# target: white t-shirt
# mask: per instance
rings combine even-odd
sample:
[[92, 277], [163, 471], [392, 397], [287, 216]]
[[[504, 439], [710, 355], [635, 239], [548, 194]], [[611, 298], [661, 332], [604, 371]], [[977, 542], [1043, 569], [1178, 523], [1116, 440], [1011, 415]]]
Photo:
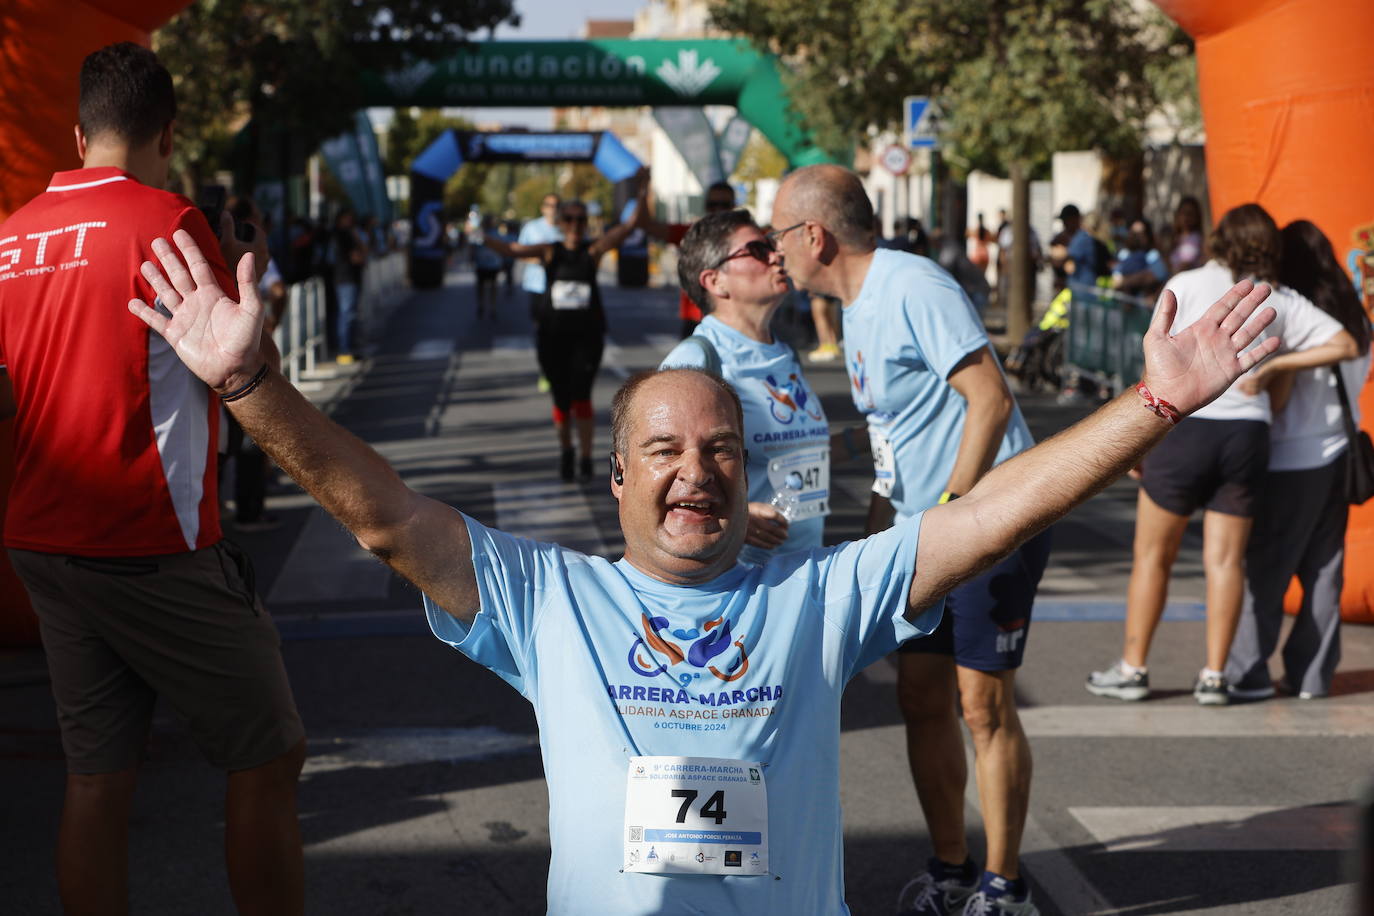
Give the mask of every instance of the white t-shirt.
[[[1293, 290], [1277, 285], [1263, 305], [1276, 309], [1277, 317], [1256, 339], [1252, 347], [1272, 336], [1281, 338], [1279, 353], [1300, 351], [1324, 344], [1343, 329], [1340, 323]], [[1235, 284], [1230, 269], [1214, 259], [1202, 267], [1178, 274], [1169, 280], [1165, 288], [1174, 292], [1178, 302], [1178, 309], [1170, 334], [1176, 334], [1196, 321]], [[1193, 414], [1196, 418], [1219, 420], [1256, 420], [1270, 423], [1272, 416], [1268, 392], [1248, 396], [1242, 391], [1239, 379], [1218, 398]]]
[[[1275, 415], [1271, 429], [1271, 439], [1269, 469], [1273, 471], [1294, 471], [1323, 467], [1338, 457], [1348, 445], [1341, 405], [1331, 366], [1297, 372], [1292, 393], [1286, 407]], [[1356, 424], [1360, 417], [1358, 399], [1370, 369], [1371, 355], [1367, 354], [1339, 364]]]

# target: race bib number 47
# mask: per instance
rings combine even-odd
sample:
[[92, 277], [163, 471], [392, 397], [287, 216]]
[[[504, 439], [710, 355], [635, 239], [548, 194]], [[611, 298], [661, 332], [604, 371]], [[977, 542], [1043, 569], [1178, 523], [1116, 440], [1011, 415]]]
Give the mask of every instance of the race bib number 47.
[[767, 796], [760, 763], [724, 758], [657, 756], [631, 757], [628, 768], [625, 813], [624, 871], [688, 875], [765, 875], [768, 870]]

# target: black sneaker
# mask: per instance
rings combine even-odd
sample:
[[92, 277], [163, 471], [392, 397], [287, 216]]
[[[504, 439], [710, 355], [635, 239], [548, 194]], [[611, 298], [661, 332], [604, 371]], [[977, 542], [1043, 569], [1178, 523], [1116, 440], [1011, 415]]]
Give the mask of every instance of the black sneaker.
[[572, 482], [574, 479], [575, 457], [575, 451], [571, 448], [562, 449], [560, 464], [560, 475], [562, 480], [566, 482]]
[[1193, 694], [1199, 705], [1208, 706], [1217, 706], [1228, 705], [1230, 701], [1227, 679], [1220, 675], [1200, 673], [1194, 687]]
[[579, 462], [578, 477], [578, 482], [584, 484], [591, 481], [593, 474], [593, 466], [591, 456], [584, 455]]

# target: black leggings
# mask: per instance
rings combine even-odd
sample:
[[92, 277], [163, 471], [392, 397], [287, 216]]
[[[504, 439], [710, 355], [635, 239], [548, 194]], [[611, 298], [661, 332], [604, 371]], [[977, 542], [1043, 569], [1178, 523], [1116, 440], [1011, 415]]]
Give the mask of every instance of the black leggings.
[[549, 382], [554, 406], [566, 413], [574, 401], [590, 401], [593, 384], [600, 367], [604, 343], [604, 333], [557, 334], [541, 330], [536, 336], [536, 350], [538, 363], [544, 376]]

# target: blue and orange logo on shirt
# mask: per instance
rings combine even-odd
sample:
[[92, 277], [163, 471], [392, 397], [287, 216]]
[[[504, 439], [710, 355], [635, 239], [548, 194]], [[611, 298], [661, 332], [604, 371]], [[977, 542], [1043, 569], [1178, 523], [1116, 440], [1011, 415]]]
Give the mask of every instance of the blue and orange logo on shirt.
[[786, 381], [779, 383], [771, 373], [763, 381], [763, 386], [769, 397], [770, 410], [774, 419], [783, 424], [790, 424], [798, 413], [813, 420], [820, 421], [824, 418], [818, 405], [802, 379], [795, 373], [790, 373]]
[[[732, 639], [731, 624], [722, 617], [706, 622], [700, 632], [696, 628], [671, 630], [665, 617], [651, 617], [646, 613], [642, 615], [643, 633], [637, 635], [627, 656], [629, 666], [633, 672], [644, 677], [656, 677], [665, 673], [685, 686], [704, 670], [724, 682], [733, 682], [744, 676], [749, 667], [749, 659], [742, 637]], [[680, 664], [685, 664], [699, 671], [676, 673], [669, 670]]]
[[862, 350], [856, 350], [854, 359], [848, 363], [849, 378], [854, 394], [855, 403], [862, 409], [873, 410], [876, 406], [865, 365]]

